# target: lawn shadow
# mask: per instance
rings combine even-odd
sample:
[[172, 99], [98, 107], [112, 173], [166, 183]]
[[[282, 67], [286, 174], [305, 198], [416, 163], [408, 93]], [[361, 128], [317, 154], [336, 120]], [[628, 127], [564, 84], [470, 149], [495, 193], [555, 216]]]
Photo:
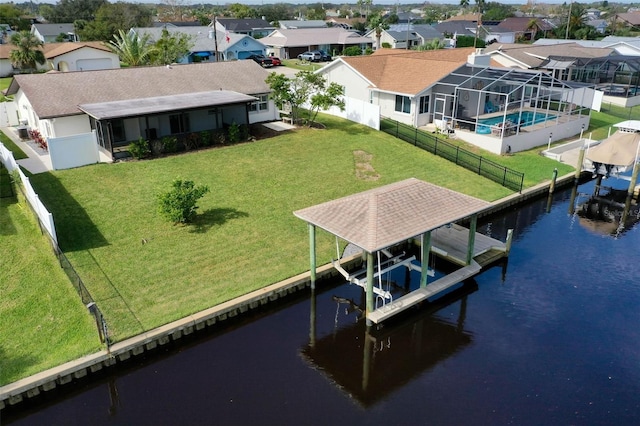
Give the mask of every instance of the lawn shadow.
[[196, 215], [194, 220], [189, 224], [191, 228], [189, 232], [200, 233], [206, 233], [211, 227], [222, 225], [228, 221], [249, 216], [248, 213], [231, 208], [215, 208], [203, 211], [201, 214]]
[[27, 370], [34, 365], [37, 365], [39, 361], [35, 356], [25, 356], [22, 354], [18, 356], [13, 356], [4, 348], [0, 345], [0, 385], [15, 381], [22, 377]]
[[16, 204], [18, 199], [15, 197], [3, 197], [0, 201], [0, 235], [14, 235], [18, 233], [14, 225], [9, 212], [9, 205]]
[[[41, 173], [30, 176], [30, 181], [42, 202], [53, 216], [59, 245], [64, 252], [71, 252], [106, 246], [109, 244], [82, 206], [78, 203], [59, 180], [52, 173]], [[96, 196], [99, 196], [99, 188], [95, 187]]]

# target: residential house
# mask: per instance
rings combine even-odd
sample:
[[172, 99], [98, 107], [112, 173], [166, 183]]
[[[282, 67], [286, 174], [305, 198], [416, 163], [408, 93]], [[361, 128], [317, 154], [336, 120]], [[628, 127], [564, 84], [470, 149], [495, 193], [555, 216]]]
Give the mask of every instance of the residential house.
[[532, 45], [516, 44], [495, 44], [487, 47], [485, 52], [491, 55], [492, 60], [504, 67], [527, 69], [542, 70], [549, 72], [556, 78], [560, 80], [574, 83], [584, 83], [601, 91], [604, 95], [603, 101], [626, 107], [640, 105], [640, 57], [617, 54], [612, 47], [587, 47], [575, 42], [556, 44], [536, 44]]
[[548, 33], [554, 29], [553, 25], [545, 20], [540, 18], [524, 17], [511, 17], [503, 20], [499, 26], [501, 27], [515, 32], [516, 41], [521, 40], [530, 41], [540, 37], [546, 37]]
[[185, 34], [189, 36], [193, 44], [189, 53], [184, 57], [176, 61], [182, 64], [204, 62], [227, 61], [247, 58], [253, 54], [266, 54], [266, 48], [264, 44], [247, 35], [243, 34], [218, 31], [209, 26], [200, 26], [178, 27], [169, 24], [163, 27], [133, 28], [129, 31], [140, 36], [147, 34], [153, 42], [157, 40], [161, 37], [163, 31], [166, 30], [172, 34]]
[[331, 28], [282, 29], [275, 31], [268, 36], [260, 40], [263, 44], [267, 46], [267, 52], [276, 56], [287, 59], [294, 58], [299, 54], [309, 50], [323, 50], [334, 56], [340, 53], [347, 47], [356, 46], [363, 50], [372, 46], [373, 40], [368, 37], [364, 37], [353, 31], [348, 31], [338, 27]]
[[366, 19], [361, 17], [355, 18], [346, 18], [332, 17], [328, 17], [325, 21], [328, 27], [340, 27], [346, 30], [354, 30], [356, 24], [361, 24], [364, 26], [366, 23]]
[[275, 27], [270, 24], [264, 19], [250, 19], [216, 18], [215, 23], [215, 30], [226, 33], [227, 32], [247, 35], [256, 39], [258, 39], [266, 36], [276, 29]]
[[615, 22], [620, 24], [635, 31], [640, 31], [640, 11], [635, 12], [619, 13], [614, 16]]
[[[443, 41], [443, 34], [430, 25], [402, 24], [389, 25], [389, 29], [382, 30], [380, 40], [382, 46], [386, 44], [395, 49], [397, 48], [404, 49], [420, 46], [428, 43], [433, 40], [438, 40]], [[365, 36], [376, 40], [376, 30], [370, 30]]]
[[49, 43], [67, 41], [74, 42], [79, 40], [79, 38], [75, 31], [75, 27], [73, 23], [64, 23], [46, 24], [36, 23], [31, 25], [31, 33], [35, 35], [38, 39], [44, 43]]
[[591, 105], [591, 101], [567, 85], [543, 72], [489, 67], [490, 56], [476, 53], [473, 48], [424, 51], [382, 49], [369, 56], [341, 57], [316, 72], [344, 87], [346, 101], [352, 98], [378, 106], [380, 115], [412, 126], [456, 132], [459, 138], [495, 153], [516, 152], [538, 146], [552, 135], [554, 141], [578, 134], [583, 126], [588, 126], [590, 109], [585, 104]]
[[275, 120], [278, 113], [269, 97], [270, 89], [265, 82], [268, 72], [252, 60], [154, 67], [136, 67], [76, 73], [54, 73], [15, 75], [6, 93], [15, 96], [20, 117], [32, 129], [37, 129], [48, 140], [52, 163], [55, 168], [65, 168], [98, 162], [100, 155], [113, 159], [133, 141], [143, 138], [154, 141], [165, 136], [186, 137], [191, 133], [204, 131], [217, 132], [222, 131], [234, 122], [239, 125]]
[[608, 26], [609, 25], [607, 21], [603, 19], [592, 19], [585, 21], [585, 24], [589, 26], [594, 27], [598, 33], [603, 34], [605, 33]]
[[326, 22], [322, 20], [279, 20], [280, 29], [301, 29], [322, 28], [326, 28], [327, 26]]
[[608, 36], [600, 40], [583, 40], [547, 39], [543, 38], [535, 41], [532, 45], [550, 45], [574, 43], [584, 47], [601, 48], [609, 48], [614, 50], [615, 54], [626, 56], [640, 56], [640, 37], [624, 37]]
[[[61, 43], [45, 43], [42, 48], [46, 60], [45, 64], [38, 65], [38, 70], [43, 71], [87, 71], [92, 70], [120, 68], [120, 63], [119, 58], [101, 42], [66, 42]], [[10, 52], [15, 49], [15, 45], [9, 44], [4, 44], [0, 46], [0, 77], [7, 77], [13, 75], [16, 70], [14, 69], [10, 59]]]
[[500, 42], [501, 43], [513, 43], [515, 40], [515, 32], [503, 28], [498, 25], [480, 25], [475, 21], [453, 20], [447, 20], [434, 25], [435, 29], [443, 34], [447, 39], [454, 39], [460, 36], [464, 36], [475, 37], [476, 31], [478, 34], [478, 38], [488, 43]]

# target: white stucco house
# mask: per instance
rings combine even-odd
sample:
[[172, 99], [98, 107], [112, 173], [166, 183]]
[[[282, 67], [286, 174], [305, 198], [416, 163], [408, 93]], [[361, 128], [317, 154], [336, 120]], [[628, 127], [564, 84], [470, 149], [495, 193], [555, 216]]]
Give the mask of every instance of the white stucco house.
[[193, 44], [190, 53], [178, 61], [178, 63], [211, 62], [216, 62], [216, 51], [219, 61], [227, 61], [245, 59], [254, 54], [266, 55], [266, 46], [259, 41], [246, 34], [221, 31], [216, 31], [212, 26], [198, 26], [180, 27], [170, 24], [160, 27], [146, 27], [132, 28], [130, 32], [142, 36], [146, 34], [150, 36], [151, 41], [155, 42], [161, 37], [162, 31], [166, 29], [170, 34], [185, 34], [189, 36]]
[[98, 162], [100, 158], [113, 159], [132, 142], [139, 139], [156, 140], [165, 136], [188, 137], [191, 133], [224, 131], [231, 124], [245, 125], [275, 120], [279, 114], [269, 97], [270, 89], [265, 82], [268, 72], [252, 60], [154, 67], [137, 67], [95, 71], [15, 75], [6, 93], [15, 96], [20, 119], [47, 139], [53, 168], [68, 168]]
[[[49, 43], [65, 41], [75, 42], [80, 40], [75, 31], [75, 27], [73, 23], [64, 23], [44, 24], [39, 23], [31, 25], [31, 33], [35, 35], [38, 39], [44, 43]], [[59, 39], [63, 37], [63, 41]]]
[[[118, 56], [112, 52], [101, 42], [64, 42], [60, 43], [45, 43], [42, 48], [46, 61], [44, 64], [37, 66], [39, 71], [87, 71], [92, 70], [120, 68], [120, 62]], [[17, 71], [13, 67], [10, 58], [10, 53], [16, 46], [9, 44], [0, 45], [0, 77], [7, 77], [12, 75]]]
[[388, 118], [413, 127], [455, 132], [459, 138], [494, 153], [517, 152], [547, 143], [550, 137], [555, 141], [578, 134], [583, 126], [587, 129], [590, 116], [591, 99], [583, 99], [585, 94], [542, 72], [490, 67], [490, 55], [477, 54], [473, 48], [435, 50], [421, 52], [383, 48], [370, 56], [341, 57], [316, 72], [344, 87], [346, 101], [352, 98], [378, 106], [381, 118]]

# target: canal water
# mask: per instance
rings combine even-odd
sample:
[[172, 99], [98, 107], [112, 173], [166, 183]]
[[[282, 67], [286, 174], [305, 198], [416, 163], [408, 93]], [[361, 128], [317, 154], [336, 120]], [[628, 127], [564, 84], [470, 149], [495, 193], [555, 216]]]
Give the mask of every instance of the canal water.
[[[516, 230], [509, 262], [492, 267], [440, 299], [376, 329], [366, 329], [359, 306], [365, 302], [358, 287], [338, 283], [320, 288], [313, 295], [306, 291], [284, 305], [191, 340], [189, 344], [163, 351], [146, 360], [135, 360], [125, 367], [19, 412], [3, 413], [3, 423], [19, 425], [47, 424], [262, 425], [409, 425], [413, 424], [622, 425], [640, 424], [640, 228], [636, 211], [629, 215], [624, 230], [617, 225], [622, 212], [606, 205], [595, 213], [613, 222], [596, 222], [578, 214], [594, 189], [594, 181], [556, 193], [551, 201], [541, 199], [500, 216], [489, 218], [478, 230], [504, 241], [508, 227]], [[389, 279], [399, 286], [405, 285], [414, 278], [403, 274]], [[609, 178], [604, 184], [626, 189], [627, 182]]]

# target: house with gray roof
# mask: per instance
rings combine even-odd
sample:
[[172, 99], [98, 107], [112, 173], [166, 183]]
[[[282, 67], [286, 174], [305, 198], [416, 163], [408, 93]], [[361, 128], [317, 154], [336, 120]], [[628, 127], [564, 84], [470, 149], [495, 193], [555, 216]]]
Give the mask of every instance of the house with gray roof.
[[280, 29], [299, 29], [322, 28], [326, 28], [327, 26], [326, 22], [322, 20], [279, 20]]
[[298, 54], [302, 53], [309, 50], [323, 50], [334, 56], [339, 55], [346, 47], [356, 46], [364, 50], [371, 47], [374, 40], [368, 37], [362, 36], [356, 32], [346, 30], [340, 27], [324, 28], [284, 29], [279, 29], [273, 32], [267, 37], [260, 39], [260, 42], [267, 46], [267, 52], [281, 58], [296, 58]]
[[66, 23], [44, 24], [36, 23], [38, 24], [32, 24], [31, 29], [31, 33], [41, 41], [44, 43], [48, 43], [66, 41], [79, 41], [79, 38], [75, 31], [75, 27], [73, 23]]
[[163, 30], [167, 30], [171, 34], [187, 34], [193, 44], [191, 48], [190, 53], [178, 61], [178, 63], [189, 63], [223, 61], [235, 60], [248, 58], [251, 54], [259, 54], [264, 55], [266, 50], [266, 46], [249, 35], [215, 30], [209, 26], [198, 26], [178, 27], [168, 24], [162, 27], [131, 28], [130, 33], [134, 33], [140, 36], [149, 35], [152, 42], [156, 41], [161, 37]]
[[586, 46], [573, 42], [554, 44], [494, 44], [486, 48], [486, 53], [491, 54], [492, 61], [502, 67], [541, 70], [548, 72], [559, 80], [576, 84], [587, 84], [604, 93], [603, 101], [626, 107], [640, 105], [640, 57], [636, 56], [619, 55], [612, 47], [596, 47]]
[[[432, 26], [425, 24], [408, 24], [398, 24], [390, 25], [388, 29], [382, 31], [380, 41], [384, 47], [385, 42], [392, 48], [396, 48], [405, 49], [420, 46], [428, 43], [433, 40], [438, 40], [443, 41], [443, 34]], [[375, 30], [371, 30], [364, 35], [373, 39], [377, 38]]]
[[227, 32], [247, 35], [257, 39], [264, 37], [276, 29], [276, 28], [264, 19], [251, 19], [247, 18], [243, 19], [225, 18], [216, 18], [215, 23], [215, 29], [222, 32]]
[[224, 132], [231, 124], [244, 125], [275, 120], [278, 113], [269, 97], [271, 91], [265, 80], [269, 72], [251, 60], [154, 67], [135, 67], [96, 71], [15, 75], [6, 93], [15, 96], [20, 116], [31, 129], [36, 129], [47, 139], [54, 168], [65, 168], [98, 162], [99, 156], [115, 159], [131, 142], [142, 138], [152, 141], [168, 136], [186, 140], [192, 133], [211, 132]]

